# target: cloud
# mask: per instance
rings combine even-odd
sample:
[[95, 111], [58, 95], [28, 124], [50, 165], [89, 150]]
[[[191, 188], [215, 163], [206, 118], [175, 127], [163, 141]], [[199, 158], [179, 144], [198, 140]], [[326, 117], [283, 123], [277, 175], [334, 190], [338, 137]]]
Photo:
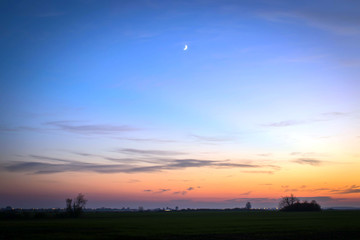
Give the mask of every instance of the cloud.
[[160, 189], [156, 191], [150, 189], [146, 189], [142, 191], [147, 192], [149, 192], [155, 194], [161, 194], [162, 193], [171, 191], [171, 189]]
[[270, 127], [284, 127], [298, 125], [303, 124], [306, 122], [304, 121], [298, 121], [292, 120], [288, 120], [286, 121], [274, 122], [266, 124], [263, 124], [263, 126]]
[[69, 160], [58, 158], [49, 157], [37, 155], [29, 155], [29, 157], [34, 158], [39, 160], [52, 161], [60, 162], [73, 163], [77, 162], [80, 163], [77, 161]]
[[317, 153], [313, 152], [293, 152], [289, 154], [293, 156], [299, 156], [297, 155], [304, 156], [314, 155]]
[[[43, 156], [31, 155], [36, 159], [49, 161], [51, 162], [20, 162], [10, 163], [5, 166], [6, 170], [14, 172], [31, 172], [35, 174], [55, 173], [62, 172], [86, 172], [109, 173], [126, 173], [149, 172], [157, 172], [167, 170], [180, 170], [188, 168], [210, 167], [219, 168], [250, 168], [273, 167], [275, 166], [265, 165], [263, 166], [250, 164], [232, 163], [228, 161], [205, 160], [193, 159], [159, 159], [158, 163], [156, 163], [155, 159], [151, 162], [147, 162], [143, 160], [126, 161], [118, 164], [108, 164], [88, 163], [62, 159]], [[55, 161], [60, 163], [52, 163]]]
[[272, 174], [275, 172], [273, 171], [241, 171], [244, 173], [249, 173], [254, 174], [252, 173], [261, 174]]
[[333, 111], [335, 112], [326, 112], [321, 115], [335, 117], [341, 116], [345, 116], [350, 114], [348, 113], [343, 112], [339, 112]]
[[70, 152], [73, 154], [80, 155], [78, 156], [91, 157], [102, 157], [102, 156], [94, 154], [87, 153], [77, 152]]
[[173, 192], [173, 194], [178, 195], [176, 194], [186, 195], [187, 193], [187, 191], [176, 191], [178, 192]]
[[343, 189], [331, 190], [331, 192], [341, 194], [345, 194], [360, 193], [360, 186], [356, 185], [353, 185], [349, 187]]
[[332, 189], [329, 188], [319, 188], [315, 189], [310, 190], [312, 191], [327, 191]]
[[171, 163], [164, 167], [170, 169], [172, 169], [198, 167], [219, 167], [230, 168], [234, 167], [245, 168], [256, 168], [260, 167], [259, 165], [247, 164], [232, 163], [223, 161], [205, 160], [187, 159], [184, 159], [180, 160], [175, 160]]
[[168, 162], [168, 160], [166, 159], [160, 160], [162, 159], [156, 158], [157, 159], [145, 158], [120, 158], [110, 157], [99, 155], [86, 153], [78, 152], [70, 152], [72, 153], [80, 156], [89, 157], [96, 157], [111, 161], [119, 163], [153, 163]]
[[[103, 157], [103, 159], [104, 159], [115, 162], [122, 163], [151, 163], [155, 164], [160, 162], [162, 160], [158, 159], [151, 159], [133, 158], [119, 158], [107, 157]], [[165, 160], [164, 160], [165, 162], [167, 161]]]
[[263, 153], [261, 154], [257, 154], [257, 156], [266, 157], [268, 157], [272, 155], [271, 153]]
[[120, 137], [116, 137], [116, 139], [129, 141], [142, 142], [152, 142], [169, 143], [174, 143], [179, 142], [179, 141], [167, 139], [150, 138], [136, 138]]
[[166, 192], [171, 191], [171, 189], [158, 189], [160, 190], [153, 193], [161, 193], [159, 194]]
[[342, 65], [346, 67], [360, 67], [360, 59], [353, 58], [351, 59], [340, 59], [339, 61], [341, 64]]
[[30, 127], [23, 126], [15, 127], [10, 127], [0, 126], [0, 132], [14, 132], [29, 131], [38, 132], [44, 130], [40, 128]]
[[307, 158], [301, 158], [293, 161], [296, 163], [301, 164], [305, 164], [314, 166], [318, 166], [323, 164], [324, 162], [320, 160]]
[[133, 127], [131, 126], [125, 125], [121, 125], [99, 124], [79, 124], [78, 122], [70, 121], [53, 121], [51, 122], [46, 122], [45, 125], [56, 127], [57, 129], [69, 132], [83, 134], [109, 134], [126, 132], [133, 131], [137, 131], [141, 129]]
[[284, 192], [296, 192], [299, 190], [295, 188], [292, 189], [285, 189]]
[[214, 136], [204, 136], [196, 135], [192, 134], [191, 137], [195, 138], [196, 140], [210, 142], [225, 142], [232, 141], [235, 139], [230, 137]]
[[278, 203], [279, 199], [275, 198], [232, 198], [234, 199], [229, 199], [225, 201], [228, 202], [235, 202], [237, 203], [242, 202], [246, 202], [251, 201], [249, 202], [255, 201], [253, 202], [270, 203]]
[[115, 165], [93, 164], [89, 163], [71, 162], [63, 164], [46, 163], [40, 162], [19, 162], [6, 166], [5, 165], [5, 169], [12, 172], [31, 172], [35, 174], [47, 174], [51, 173], [70, 172], [89, 172], [108, 173], [125, 172], [130, 167], [126, 165]]
[[313, 197], [298, 197], [300, 200], [305, 201], [312, 201], [312, 200], [324, 202], [327, 201], [331, 201], [335, 199], [329, 196], [315, 196]]
[[360, 193], [360, 186], [358, 185], [353, 185], [349, 186], [345, 186], [340, 188], [334, 189], [333, 189], [326, 187], [319, 188], [315, 189], [311, 189], [310, 191], [315, 191], [313, 192], [322, 191], [326, 191], [331, 193], [340, 194], [345, 194]]
[[269, 127], [278, 127], [276, 128], [283, 127], [295, 126], [297, 125], [308, 124], [316, 122], [321, 122], [333, 120], [337, 118], [349, 115], [351, 113], [339, 112], [333, 111], [335, 112], [328, 112], [320, 114], [314, 118], [305, 119], [299, 120], [288, 120], [276, 122], [266, 123], [268, 124], [262, 124], [262, 126]]
[[356, 5], [354, 7], [350, 4], [346, 6], [349, 8], [345, 9], [343, 4], [341, 8], [336, 8], [336, 10], [327, 8], [319, 9], [314, 8], [310, 10], [300, 8], [296, 10], [281, 11], [263, 11], [257, 14], [261, 17], [269, 21], [306, 24], [306, 25], [339, 35], [358, 35], [360, 32], [360, 20], [357, 11], [352, 11], [357, 8], [355, 1], [351, 2]]
[[240, 193], [239, 195], [249, 195], [253, 192], [251, 191], [247, 191], [249, 192]]
[[131, 179], [126, 183], [137, 183], [142, 181], [135, 179]]
[[[178, 194], [185, 195], [190, 191], [194, 191], [196, 189], [193, 187], [188, 187], [187, 189], [183, 191], [177, 191], [172, 193], [176, 195]], [[195, 188], [202, 188], [199, 186], [197, 187]]]
[[155, 150], [144, 150], [128, 148], [122, 148], [124, 149], [120, 149], [119, 152], [130, 154], [134, 154], [149, 155], [165, 155], [163, 156], [179, 155], [186, 154], [182, 152], [173, 151]]

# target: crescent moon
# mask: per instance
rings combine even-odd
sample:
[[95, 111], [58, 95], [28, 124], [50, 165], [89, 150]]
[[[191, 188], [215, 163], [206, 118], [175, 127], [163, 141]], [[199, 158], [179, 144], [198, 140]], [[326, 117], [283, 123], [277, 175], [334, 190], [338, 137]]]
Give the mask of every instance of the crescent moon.
[[184, 51], [187, 50], [188, 46], [186, 45], [185, 44]]

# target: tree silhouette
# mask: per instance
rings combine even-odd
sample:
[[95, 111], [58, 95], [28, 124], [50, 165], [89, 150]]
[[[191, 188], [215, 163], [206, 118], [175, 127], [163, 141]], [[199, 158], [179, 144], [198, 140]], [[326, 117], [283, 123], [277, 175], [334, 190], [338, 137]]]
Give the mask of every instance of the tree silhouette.
[[291, 206], [297, 202], [299, 202], [299, 199], [294, 196], [293, 195], [292, 193], [290, 196], [286, 196], [282, 198], [279, 204], [279, 208], [281, 209]]
[[280, 210], [283, 211], [321, 211], [321, 206], [314, 200], [313, 199], [310, 203], [306, 201], [302, 202], [300, 202], [298, 198], [294, 197], [291, 193], [291, 196], [289, 197], [283, 197], [279, 204]]
[[245, 208], [248, 210], [252, 209], [250, 208], [252, 207], [250, 202], [247, 202]]
[[74, 200], [69, 198], [66, 199], [66, 210], [69, 215], [73, 217], [79, 217], [83, 211], [88, 200], [87, 200], [83, 194], [79, 193], [77, 197]]

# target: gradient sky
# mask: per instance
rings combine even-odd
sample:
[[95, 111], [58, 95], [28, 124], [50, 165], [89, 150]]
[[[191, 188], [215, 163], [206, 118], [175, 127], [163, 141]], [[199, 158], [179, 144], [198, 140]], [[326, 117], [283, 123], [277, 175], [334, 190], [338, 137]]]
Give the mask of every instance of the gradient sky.
[[0, 1], [0, 8], [0, 207], [64, 207], [66, 198], [81, 192], [89, 199], [88, 207], [215, 207], [244, 207], [248, 200], [255, 207], [276, 207], [281, 197], [292, 193], [303, 199], [315, 199], [323, 206], [360, 206], [360, 2], [353, 0], [325, 1], [253, 1], [210, 0], [168, 1]]

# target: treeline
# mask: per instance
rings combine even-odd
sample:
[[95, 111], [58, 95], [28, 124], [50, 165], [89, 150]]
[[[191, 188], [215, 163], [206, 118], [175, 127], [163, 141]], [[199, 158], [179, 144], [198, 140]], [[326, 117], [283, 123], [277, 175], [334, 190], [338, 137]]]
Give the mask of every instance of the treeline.
[[280, 203], [279, 202], [279, 207], [281, 211], [321, 211], [321, 206], [314, 200], [313, 200], [310, 202], [305, 201], [301, 202], [300, 201], [300, 200], [291, 194], [291, 196], [283, 197]]
[[0, 214], [0, 219], [4, 220], [4, 219], [8, 220], [15, 219], [23, 220], [28, 219], [42, 219], [61, 218], [66, 218], [70, 216], [67, 212], [55, 210], [53, 211], [42, 211], [32, 210], [34, 211], [28, 210], [21, 210], [17, 209], [15, 210], [11, 210], [1, 211]]
[[286, 207], [281, 210], [283, 211], [321, 211], [321, 208], [319, 204], [314, 201], [310, 202], [311, 203], [304, 201], [306, 202], [297, 202], [292, 205]]
[[58, 209], [54, 210], [42, 211], [32, 210], [12, 209], [11, 207], [7, 207], [4, 211], [0, 211], [0, 219], [33, 219], [56, 218], [70, 218], [68, 217], [74, 218], [78, 217], [82, 214], [86, 204], [88, 200], [87, 200], [83, 194], [79, 193], [77, 197], [73, 199], [69, 198], [65, 200], [66, 202], [66, 208], [64, 212]]

